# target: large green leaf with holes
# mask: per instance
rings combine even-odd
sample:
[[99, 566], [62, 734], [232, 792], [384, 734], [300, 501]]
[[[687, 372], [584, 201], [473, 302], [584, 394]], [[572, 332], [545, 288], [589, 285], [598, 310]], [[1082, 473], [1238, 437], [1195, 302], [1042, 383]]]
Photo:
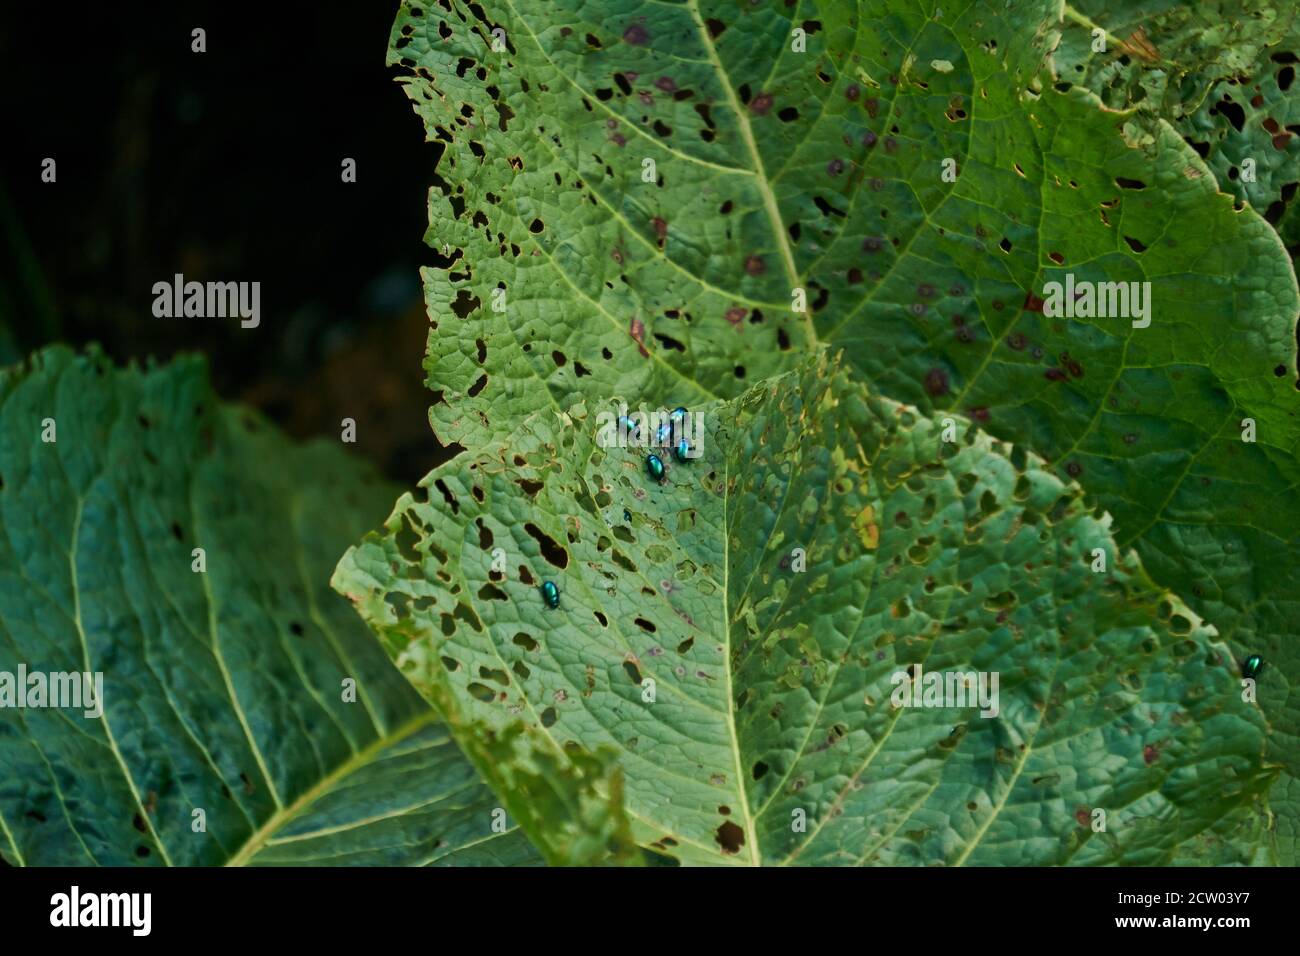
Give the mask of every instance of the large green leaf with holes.
[[[401, 670], [459, 728], [533, 734], [557, 756], [608, 747], [621, 755], [626, 806], [637, 840], [652, 853], [686, 864], [1079, 864], [1249, 861], [1259, 855], [1259, 794], [1272, 777], [1264, 762], [1265, 722], [1256, 704], [1245, 702], [1231, 652], [1177, 598], [1153, 585], [1074, 486], [1057, 479], [1035, 456], [991, 438], [962, 418], [935, 419], [864, 391], [824, 357], [732, 400], [698, 406], [697, 460], [674, 461], [661, 484], [647, 476], [644, 449], [609, 444], [610, 408], [578, 405], [565, 414], [538, 411], [508, 436], [467, 452], [428, 475], [421, 495], [403, 495], [388, 524], [344, 557], [334, 579], [379, 633]], [[936, 674], [952, 686], [952, 696], [905, 707], [900, 688], [929, 688]], [[548, 579], [560, 588], [559, 607], [549, 608], [538, 589]]]
[[1236, 82], [1224, 81], [1217, 85], [1196, 113], [1177, 125], [1179, 130], [1196, 150], [1204, 154], [1223, 189], [1261, 212], [1279, 232], [1293, 257], [1300, 253], [1300, 217], [1296, 211], [1295, 195], [1300, 183], [1300, 88], [1295, 82], [1300, 56], [1300, 25], [1295, 26], [1279, 46], [1271, 48]]
[[[1166, 121], [1103, 107], [1093, 92], [1055, 84], [1042, 62], [1059, 40], [1060, 4], [887, 0], [748, 4], [703, 0], [672, 4], [449, 0], [404, 5], [394, 29], [391, 58], [409, 67], [405, 88], [443, 154], [431, 195], [429, 240], [443, 258], [424, 273], [431, 325], [427, 363], [432, 425], [442, 440], [478, 449], [508, 433], [529, 410], [621, 394], [658, 404], [736, 397], [751, 383], [791, 367], [814, 345], [830, 343], [877, 393], [917, 405], [925, 415], [960, 410], [993, 435], [1041, 454], [1058, 477], [1074, 480], [1111, 516], [1118, 544], [1136, 549], [1154, 580], [1182, 596], [1242, 654], [1261, 651], [1271, 662], [1258, 684], [1277, 758], [1300, 770], [1300, 659], [1290, 632], [1300, 592], [1300, 468], [1295, 326], [1300, 297], [1291, 263], [1275, 232], [1254, 209], [1236, 207], [1197, 153]], [[1051, 318], [1043, 313], [1048, 282], [1149, 282], [1150, 324], [1136, 329], [1129, 318]], [[1255, 422], [1255, 442], [1242, 441], [1244, 419]]]
[[[54, 348], [0, 375], [0, 710], [0, 853], [9, 863], [34, 865], [393, 864], [510, 864], [541, 862], [538, 854], [417, 694], [398, 673], [352, 608], [327, 586], [338, 553], [388, 512], [394, 491], [330, 442], [296, 446], [251, 413], [216, 401], [201, 360], [186, 357], [161, 368], [116, 370], [101, 354]], [[19, 699], [11, 682], [21, 674], [101, 674], [103, 714], [68, 699]], [[561, 825], [547, 855], [561, 860], [599, 831], [563, 827], [564, 801], [586, 800], [575, 774], [555, 772], [536, 796]], [[195, 548], [203, 549], [205, 572], [194, 572]]]
[[1216, 84], [1249, 75], [1297, 23], [1297, 10], [1288, 0], [1074, 0], [1063, 5], [1063, 34], [1053, 57], [1061, 79], [1094, 90], [1108, 106], [1120, 109], [1139, 104], [1173, 120], [1196, 112]]
[[[1052, 62], [1060, 79], [1089, 86], [1114, 107], [1140, 106], [1143, 116], [1168, 119], [1215, 172], [1220, 188], [1253, 206], [1277, 227], [1293, 254], [1300, 248], [1300, 230], [1293, 201], [1300, 178], [1300, 87], [1295, 83], [1300, 56], [1300, 12], [1293, 3], [1270, 0], [1209, 4], [1189, 0], [1117, 4], [1084, 0], [1067, 8], [1067, 23]], [[1093, 52], [1092, 31], [1100, 29], [1111, 35], [1104, 54]], [[1173, 65], [1182, 80], [1167, 90]]]
[[[460, 3], [404, 4], [395, 27], [391, 59], [415, 69], [404, 85], [443, 155], [432, 192], [429, 242], [442, 256], [443, 267], [424, 271], [432, 329], [426, 366], [435, 396], [431, 419], [442, 441], [472, 443], [508, 431], [521, 412], [587, 395], [675, 393], [683, 400], [735, 396], [751, 382], [791, 367], [806, 349], [877, 294], [893, 295], [885, 277], [917, 271], [891, 269], [895, 235], [906, 235], [949, 188], [940, 181], [940, 158], [968, 156], [973, 114], [999, 112], [1050, 47], [1049, 2], [1021, 4], [1014, 16], [958, 2], [937, 21], [912, 4], [804, 4], [798, 9], [767, 3], [740, 11], [731, 3], [646, 5], [516, 2]], [[978, 176], [1013, 206], [992, 239], [950, 237], [997, 279], [1009, 279], [995, 244], [1015, 216], [1017, 239], [1030, 233], [1030, 190], [1007, 168], [1008, 178]], [[1027, 163], [1038, 154], [1027, 115], [992, 125], [999, 141], [1023, 135]], [[804, 289], [812, 312], [792, 312], [794, 287]], [[855, 321], [838, 331], [845, 340], [869, 324]], [[897, 111], [899, 99], [912, 111], [907, 132]], [[973, 68], [992, 88], [973, 92]], [[916, 171], [915, 195], [902, 172]], [[917, 163], [930, 159], [925, 183]], [[807, 52], [789, 52], [797, 38]]]
[[[1114, 107], [1138, 107], [1129, 129], [1130, 136], [1159, 136], [1162, 122], [1167, 120], [1206, 161], [1221, 189], [1260, 212], [1275, 226], [1293, 257], [1300, 251], [1300, 218], [1296, 217], [1294, 200], [1300, 174], [1300, 88], [1295, 82], [1300, 52], [1300, 19], [1295, 4], [1259, 0], [1243, 3], [1166, 2], [1114, 4], [1084, 0], [1067, 8], [1066, 29], [1052, 60], [1059, 78], [1087, 85]], [[1239, 638], [1239, 653], [1264, 648], [1282, 668], [1283, 689], [1276, 676], [1266, 698], [1280, 728], [1277, 755], [1296, 771], [1296, 705], [1291, 701], [1300, 663], [1293, 636], [1287, 630], [1291, 608], [1273, 606], [1271, 590], [1290, 594], [1296, 583], [1295, 560], [1286, 561], [1287, 574], [1272, 574], [1248, 597], [1226, 599], [1226, 613], [1215, 614], [1219, 624], [1233, 634], [1244, 613], [1253, 618]], [[1283, 862], [1295, 863], [1293, 832], [1300, 822], [1293, 796], [1296, 780], [1287, 774], [1277, 785], [1272, 796], [1276, 817], [1272, 830]], [[1294, 529], [1294, 505], [1281, 514], [1279, 538]], [[1268, 563], [1272, 556], [1256, 542], [1245, 542], [1246, 553]], [[1105, 53], [1093, 52], [1093, 31], [1100, 29], [1109, 35]], [[1294, 364], [1280, 361], [1273, 372], [1289, 381], [1295, 378]], [[1220, 561], [1235, 566], [1238, 579], [1255, 571], [1247, 563]], [[1255, 487], [1249, 494], [1267, 500], [1267, 489]], [[1295, 453], [1293, 432], [1283, 434]], [[1291, 485], [1281, 493], [1294, 502]]]

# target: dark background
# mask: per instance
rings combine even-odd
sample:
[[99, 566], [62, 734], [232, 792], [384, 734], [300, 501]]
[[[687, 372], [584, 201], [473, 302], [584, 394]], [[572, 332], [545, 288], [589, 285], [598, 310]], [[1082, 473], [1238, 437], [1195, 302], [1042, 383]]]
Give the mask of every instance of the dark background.
[[[344, 3], [178, 2], [81, 5], [6, 4], [0, 14], [0, 99], [4, 120], [0, 151], [0, 321], [12, 339], [0, 343], [5, 362], [53, 342], [100, 343], [116, 361], [195, 350], [206, 354], [220, 396], [255, 405], [295, 436], [338, 435], [341, 417], [357, 419], [357, 448], [392, 477], [411, 484], [443, 457], [427, 424], [422, 360], [427, 329], [417, 269], [433, 255], [421, 242], [427, 223], [426, 195], [438, 154], [384, 60], [397, 0], [354, 0]], [[154, 318], [152, 285], [179, 272], [189, 281], [261, 281], [261, 325], [244, 330], [237, 319]], [[57, 160], [57, 183], [41, 183], [43, 158]], [[343, 158], [357, 160], [357, 183], [341, 183]], [[207, 53], [192, 53], [192, 29], [206, 29]]]

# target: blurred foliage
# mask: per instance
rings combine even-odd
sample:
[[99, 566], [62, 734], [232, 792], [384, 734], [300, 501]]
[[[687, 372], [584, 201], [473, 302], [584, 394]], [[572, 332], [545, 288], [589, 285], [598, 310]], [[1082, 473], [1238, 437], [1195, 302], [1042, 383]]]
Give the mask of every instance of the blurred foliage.
[[[337, 435], [341, 418], [356, 418], [358, 447], [393, 477], [414, 479], [444, 457], [427, 426], [419, 360], [427, 331], [417, 269], [426, 260], [424, 198], [438, 151], [420, 146], [420, 133], [383, 60], [391, 9], [371, 4], [343, 16], [302, 18], [296, 10], [199, 3], [128, 11], [105, 7], [78, 12], [77, 35], [95, 40], [78, 46], [76, 70], [53, 68], [44, 38], [53, 28], [45, 11], [10, 6], [0, 16], [0, 66], [6, 110], [15, 131], [0, 160], [0, 313], [9, 332], [0, 335], [0, 360], [6, 363], [54, 341], [101, 344], [115, 360], [199, 350], [208, 356], [216, 389], [225, 398], [252, 402], [296, 436]], [[261, 281], [262, 323], [255, 331], [221, 319], [159, 319], [152, 316], [152, 285], [179, 272], [191, 280]], [[286, 35], [311, 53], [311, 74], [283, 51]], [[41, 183], [41, 161], [48, 156], [57, 160], [57, 183]], [[357, 183], [341, 183], [342, 158], [357, 160]], [[191, 30], [206, 29], [207, 53], [191, 52]]]

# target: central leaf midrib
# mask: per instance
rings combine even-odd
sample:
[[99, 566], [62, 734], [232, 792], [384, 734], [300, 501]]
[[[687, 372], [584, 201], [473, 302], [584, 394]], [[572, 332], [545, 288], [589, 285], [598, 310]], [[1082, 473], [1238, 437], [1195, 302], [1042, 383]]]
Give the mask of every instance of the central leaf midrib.
[[[687, 5], [700, 36], [705, 52], [717, 74], [720, 85], [736, 118], [739, 131], [753, 165], [756, 186], [764, 203], [765, 211], [792, 290], [802, 286], [789, 243], [786, 229], [750, 124], [711, 39], [698, 6], [698, 0], [688, 0]], [[805, 305], [803, 316], [810, 347], [816, 347], [818, 342], [811, 309]]]

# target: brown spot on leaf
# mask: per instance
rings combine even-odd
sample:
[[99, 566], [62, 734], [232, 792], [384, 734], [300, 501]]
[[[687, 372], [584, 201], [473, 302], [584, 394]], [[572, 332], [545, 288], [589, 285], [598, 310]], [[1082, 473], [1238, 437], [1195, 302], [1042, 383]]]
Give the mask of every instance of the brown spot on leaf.
[[744, 831], [733, 822], [728, 820], [723, 822], [716, 831], [716, 839], [724, 854], [731, 855], [737, 854], [744, 844]]
[[1153, 63], [1159, 62], [1161, 58], [1159, 51], [1149, 39], [1144, 28], [1139, 26], [1129, 37], [1126, 41], [1121, 41], [1120, 49], [1131, 56]]
[[629, 334], [637, 344], [642, 357], [648, 357], [648, 351], [645, 346], [644, 342], [645, 338], [645, 325], [638, 317], [633, 316], [630, 323]]
[[941, 397], [949, 392], [949, 381], [947, 373], [942, 368], [934, 367], [926, 375], [924, 381], [924, 388], [931, 397]]
[[875, 520], [875, 513], [873, 505], [868, 505], [854, 518], [854, 527], [866, 550], [875, 550], [879, 543], [879, 527]]

